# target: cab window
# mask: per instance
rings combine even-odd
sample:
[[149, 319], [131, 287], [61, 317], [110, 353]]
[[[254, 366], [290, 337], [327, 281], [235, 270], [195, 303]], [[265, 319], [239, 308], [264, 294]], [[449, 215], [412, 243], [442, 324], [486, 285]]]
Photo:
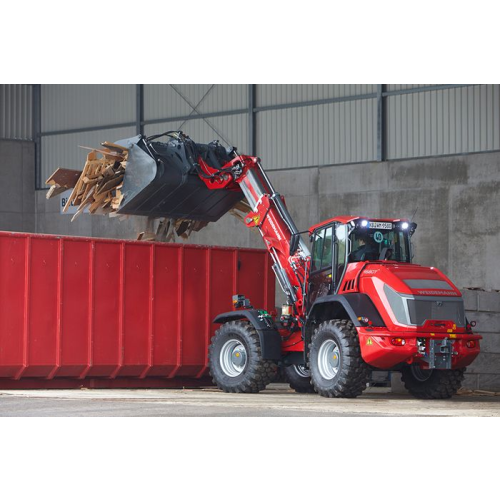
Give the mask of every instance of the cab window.
[[333, 254], [333, 227], [331, 226], [316, 233], [314, 237], [313, 255], [312, 262], [312, 271], [318, 271], [331, 267]]
[[349, 257], [349, 262], [370, 261], [382, 260], [387, 261], [407, 262], [411, 261], [409, 250], [409, 235], [402, 230], [394, 229], [387, 230], [383, 229], [357, 229], [351, 233], [351, 253]]

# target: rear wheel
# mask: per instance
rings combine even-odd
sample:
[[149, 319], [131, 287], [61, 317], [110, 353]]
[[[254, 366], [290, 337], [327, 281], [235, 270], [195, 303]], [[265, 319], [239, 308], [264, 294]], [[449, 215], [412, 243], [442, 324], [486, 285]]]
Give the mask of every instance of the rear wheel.
[[211, 340], [208, 357], [210, 373], [215, 384], [223, 391], [237, 393], [255, 393], [264, 389], [276, 377], [277, 365], [271, 361], [262, 359], [259, 334], [249, 322], [234, 321], [226, 323], [219, 328]]
[[437, 370], [433, 369], [429, 370], [423, 369], [418, 365], [411, 364], [402, 368], [402, 380], [407, 390], [415, 397], [421, 399], [447, 399], [455, 395], [460, 388], [464, 377], [465, 368], [453, 370]]
[[321, 323], [314, 333], [309, 348], [309, 361], [312, 383], [315, 389], [322, 397], [353, 398], [359, 396], [365, 389], [369, 380], [370, 372], [368, 365], [362, 359], [358, 336], [354, 324], [348, 320], [332, 320]]
[[284, 368], [283, 372], [286, 380], [289, 384], [292, 389], [299, 393], [315, 393], [314, 388], [311, 383], [311, 379], [310, 372], [304, 365], [292, 365]]

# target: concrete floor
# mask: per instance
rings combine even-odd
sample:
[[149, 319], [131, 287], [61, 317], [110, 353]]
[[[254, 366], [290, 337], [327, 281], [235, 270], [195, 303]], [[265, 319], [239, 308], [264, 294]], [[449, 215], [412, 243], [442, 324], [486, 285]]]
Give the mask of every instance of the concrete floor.
[[369, 389], [360, 397], [354, 400], [322, 398], [314, 394], [297, 394], [283, 384], [274, 384], [261, 394], [226, 394], [213, 388], [190, 390], [160, 390], [156, 389], [122, 390], [0, 390], [0, 416], [225, 416], [412, 416], [500, 416], [500, 397], [474, 396], [458, 396], [448, 401], [423, 401], [414, 399], [409, 396], [391, 394], [385, 389], [375, 388]]

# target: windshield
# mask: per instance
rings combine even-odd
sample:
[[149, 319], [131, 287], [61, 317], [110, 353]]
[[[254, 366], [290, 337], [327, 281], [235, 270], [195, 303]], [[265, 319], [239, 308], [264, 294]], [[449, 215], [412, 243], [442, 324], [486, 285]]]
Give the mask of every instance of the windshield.
[[352, 231], [350, 235], [351, 247], [351, 252], [349, 258], [349, 262], [382, 260], [402, 262], [411, 262], [410, 255], [408, 232], [398, 229], [379, 229], [359, 228]]

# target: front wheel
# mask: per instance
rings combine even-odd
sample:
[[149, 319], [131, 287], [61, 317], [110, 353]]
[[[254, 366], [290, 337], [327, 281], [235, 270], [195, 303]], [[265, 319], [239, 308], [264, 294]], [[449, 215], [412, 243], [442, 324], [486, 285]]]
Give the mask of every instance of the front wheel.
[[309, 348], [309, 361], [312, 383], [316, 391], [322, 396], [340, 398], [354, 398], [362, 394], [368, 383], [370, 372], [368, 365], [362, 359], [358, 336], [354, 324], [348, 320], [330, 320], [321, 323], [314, 333]]
[[235, 393], [255, 393], [264, 389], [276, 377], [277, 365], [271, 361], [262, 359], [259, 334], [249, 322], [235, 321], [226, 323], [220, 327], [212, 338], [208, 353], [210, 373], [215, 384], [223, 391]]
[[447, 399], [455, 395], [460, 388], [464, 377], [465, 368], [452, 370], [438, 370], [434, 369], [426, 370], [417, 365], [413, 365], [404, 366], [402, 370], [402, 380], [407, 390], [415, 397], [421, 399]]

